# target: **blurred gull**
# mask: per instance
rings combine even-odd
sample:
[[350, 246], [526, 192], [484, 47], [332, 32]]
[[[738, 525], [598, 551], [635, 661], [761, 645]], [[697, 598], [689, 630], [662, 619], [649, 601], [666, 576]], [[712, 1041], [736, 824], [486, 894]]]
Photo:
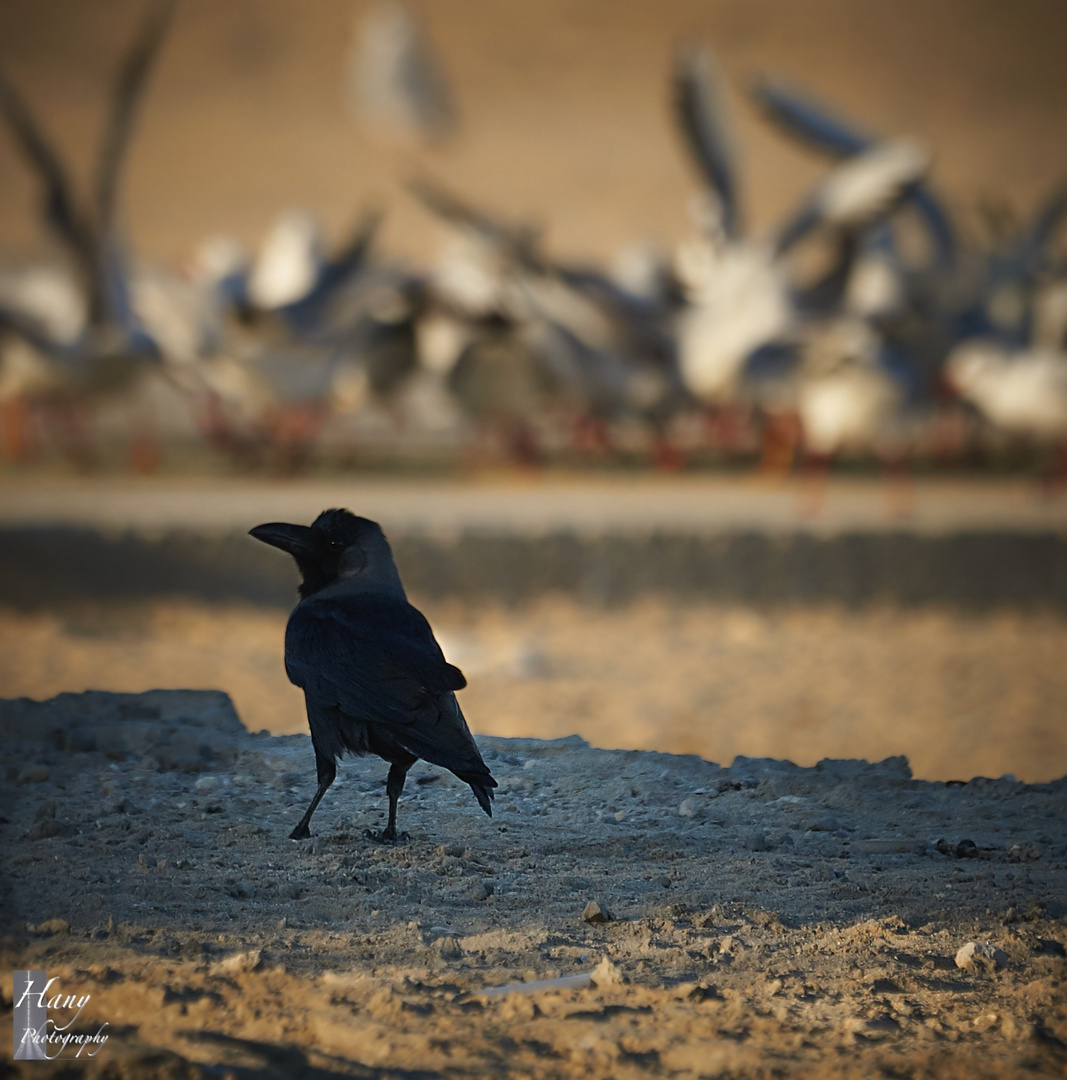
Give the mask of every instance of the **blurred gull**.
[[267, 311], [281, 308], [305, 297], [317, 283], [324, 263], [324, 241], [321, 227], [314, 215], [305, 209], [293, 208], [282, 213], [277, 219], [261, 245], [248, 277], [246, 298], [256, 307]]
[[673, 76], [673, 87], [675, 114], [685, 137], [685, 145], [693, 157], [706, 184], [709, 196], [715, 200], [714, 216], [726, 239], [738, 239], [744, 232], [735, 164], [738, 156], [730, 118], [732, 113], [728, 89], [713, 53], [708, 48], [693, 48], [683, 52], [676, 58]]
[[69, 267], [47, 264], [37, 264], [28, 266], [10, 267], [0, 270], [0, 308], [19, 314], [34, 322], [49, 339], [65, 345], [73, 345], [82, 334], [88, 319], [88, 308], [85, 295], [76, 276]]
[[958, 346], [949, 357], [945, 375], [963, 398], [973, 404], [993, 427], [1009, 435], [1026, 438], [1039, 443], [1058, 442], [1067, 439], [1067, 352], [1043, 347], [1011, 350], [995, 340], [974, 338]]
[[991, 337], [974, 337], [956, 346], [946, 364], [946, 379], [959, 395], [975, 407], [988, 424], [1008, 437], [1059, 450], [1059, 459], [1053, 463], [1050, 479], [1067, 476], [1067, 279], [1052, 281], [1036, 293], [1030, 341], [1021, 348]]
[[428, 209], [457, 229], [457, 238], [449, 244], [433, 281], [437, 297], [466, 323], [467, 335], [438, 333], [438, 343], [463, 341], [448, 383], [470, 414], [490, 424], [495, 408], [506, 431], [505, 440], [518, 458], [532, 459], [538, 421], [552, 419], [574, 424], [573, 440], [580, 450], [611, 451], [608, 424], [628, 418], [648, 429], [657, 463], [672, 467], [676, 458], [666, 439], [666, 421], [685, 395], [677, 374], [673, 345], [658, 323], [660, 313], [654, 304], [628, 293], [596, 269], [566, 267], [553, 262], [541, 251], [537, 229], [504, 221], [466, 204], [424, 178], [412, 185], [412, 191]]
[[[4, 348], [0, 353], [0, 387], [4, 396], [5, 440], [10, 448], [23, 440], [12, 430], [22, 422], [18, 414], [23, 403], [61, 413], [65, 431], [85, 428], [85, 418], [74, 413], [92, 399], [129, 390], [137, 379], [158, 361], [159, 347], [143, 327], [132, 304], [129, 268], [117, 221], [121, 174], [135, 127], [137, 111], [171, 21], [173, 2], [151, 4], [118, 72], [97, 158], [91, 198], [84, 205], [76, 198], [70, 172], [25, 101], [10, 82], [0, 74], [0, 111], [25, 159], [39, 178], [43, 191], [42, 217], [47, 227], [63, 243], [84, 295], [84, 322], [79, 328], [73, 305], [60, 295], [66, 288], [57, 277], [42, 290], [40, 279], [6, 289], [0, 317]], [[79, 447], [66, 443], [83, 463], [91, 456], [86, 440], [78, 436]]]
[[396, 0], [387, 0], [373, 7], [357, 28], [357, 40], [352, 51], [349, 81], [351, 103], [357, 111], [383, 128], [424, 143], [434, 143], [451, 134], [456, 126], [456, 110], [442, 65], [429, 39], [407, 7]]
[[899, 430], [897, 422], [906, 391], [881, 362], [879, 336], [864, 319], [841, 317], [812, 333], [804, 349], [798, 393], [798, 409], [801, 420], [805, 448], [812, 457], [826, 459], [845, 451], [883, 451]]
[[[804, 91], [779, 78], [764, 76], [754, 82], [750, 88], [751, 97], [765, 117], [793, 139], [838, 161], [847, 159], [870, 149], [883, 140], [842, 117]], [[938, 197], [925, 180], [918, 180], [911, 186], [908, 195], [925, 225], [932, 248], [933, 265], [943, 272], [952, 271], [957, 257], [957, 241], [954, 228]]]
[[[786, 223], [764, 239], [743, 234], [721, 79], [708, 49], [685, 53], [675, 65], [675, 110], [687, 146], [702, 170], [706, 183], [699, 236], [679, 251], [679, 271], [689, 302], [679, 318], [679, 363], [687, 386], [707, 404], [722, 405], [734, 401], [746, 376], [747, 362], [771, 346], [792, 346], [806, 314], [827, 315], [843, 307], [861, 248], [861, 238], [896, 208], [925, 173], [929, 158], [920, 147], [901, 141], [866, 144], [840, 163], [814, 188]], [[793, 282], [787, 256], [812, 234], [828, 237], [837, 252], [828, 273], [813, 286], [804, 289]]]
[[220, 283], [238, 313], [247, 321], [255, 321], [259, 316], [279, 314], [289, 333], [302, 337], [312, 337], [329, 328], [332, 309], [347, 290], [360, 287], [360, 281], [369, 267], [371, 250], [381, 219], [380, 212], [370, 211], [363, 214], [348, 237], [329, 255], [320, 222], [307, 210], [292, 208], [279, 215], [243, 280], [235, 269]]

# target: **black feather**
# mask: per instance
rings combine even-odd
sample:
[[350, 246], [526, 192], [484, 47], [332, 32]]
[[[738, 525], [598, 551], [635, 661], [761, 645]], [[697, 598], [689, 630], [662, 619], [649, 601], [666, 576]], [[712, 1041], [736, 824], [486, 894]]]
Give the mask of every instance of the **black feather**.
[[426, 618], [406, 600], [387, 541], [377, 524], [342, 510], [324, 511], [310, 528], [275, 523], [255, 528], [254, 536], [295, 556], [303, 577], [302, 598], [287, 622], [284, 665], [291, 681], [303, 689], [319, 773], [319, 791], [293, 837], [308, 836], [307, 822], [335, 774], [335, 761], [347, 752], [362, 755], [374, 753], [390, 761], [390, 823], [384, 836], [395, 840], [396, 803], [408, 768], [418, 757], [449, 770], [470, 786], [481, 808], [490, 815], [495, 781], [481, 756], [454, 693], [467, 685], [462, 670], [447, 662]]

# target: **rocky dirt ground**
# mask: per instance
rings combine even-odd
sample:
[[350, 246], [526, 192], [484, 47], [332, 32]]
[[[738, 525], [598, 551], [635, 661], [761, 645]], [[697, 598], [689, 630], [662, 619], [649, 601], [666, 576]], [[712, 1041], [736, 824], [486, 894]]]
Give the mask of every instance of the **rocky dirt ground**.
[[[248, 734], [225, 695], [178, 691], [125, 696], [98, 693], [2, 706], [5, 774], [2, 842], [5, 969], [45, 969], [68, 992], [92, 995], [74, 1028], [92, 1034], [106, 1021], [111, 1038], [90, 1064], [64, 1050], [57, 1076], [431, 1076], [1061, 1076], [1067, 1074], [1067, 781], [1030, 785], [1008, 779], [948, 783], [913, 780], [906, 760], [821, 762], [811, 768], [741, 757], [727, 769], [694, 756], [592, 749], [579, 738], [544, 741], [485, 737], [481, 744], [500, 785], [493, 820], [483, 817], [465, 786], [430, 766], [415, 766], [400, 810], [407, 841], [388, 848], [363, 835], [384, 822], [384, 767], [376, 759], [345, 762], [304, 843], [286, 839], [314, 786], [308, 737]], [[970, 941], [991, 948], [961, 969], [956, 953]], [[37, 1076], [40, 1064], [0, 1064], [3, 1072]]]

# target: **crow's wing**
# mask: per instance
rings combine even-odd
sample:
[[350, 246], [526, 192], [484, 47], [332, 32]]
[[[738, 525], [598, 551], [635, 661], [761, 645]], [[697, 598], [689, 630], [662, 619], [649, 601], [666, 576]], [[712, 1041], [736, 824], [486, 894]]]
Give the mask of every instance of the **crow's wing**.
[[494, 786], [452, 692], [466, 685], [461, 670], [447, 663], [424, 616], [405, 602], [362, 594], [350, 597], [306, 601], [297, 607], [288, 623], [286, 635], [286, 669], [291, 681], [304, 689], [309, 701], [320, 707], [340, 709], [347, 716], [384, 729], [388, 736], [416, 755], [450, 770], [468, 783]]

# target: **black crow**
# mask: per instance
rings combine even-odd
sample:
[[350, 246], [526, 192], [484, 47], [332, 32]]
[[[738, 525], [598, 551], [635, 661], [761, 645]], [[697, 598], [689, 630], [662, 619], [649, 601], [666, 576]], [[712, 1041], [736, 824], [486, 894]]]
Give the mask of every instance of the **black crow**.
[[387, 783], [389, 822], [377, 840], [397, 842], [396, 807], [409, 769], [419, 757], [446, 768], [470, 785], [482, 809], [490, 816], [495, 780], [484, 763], [453, 693], [467, 685], [461, 670], [447, 663], [425, 617], [408, 602], [389, 545], [379, 525], [340, 508], [324, 511], [310, 526], [270, 522], [252, 529], [249, 535], [293, 555], [303, 578], [299, 591], [302, 598], [287, 622], [284, 664], [290, 681], [303, 689], [317, 766], [318, 788], [303, 818], [290, 835], [293, 840], [308, 837], [311, 815], [336, 776], [336, 760], [347, 751], [360, 755], [374, 753], [390, 763]]

